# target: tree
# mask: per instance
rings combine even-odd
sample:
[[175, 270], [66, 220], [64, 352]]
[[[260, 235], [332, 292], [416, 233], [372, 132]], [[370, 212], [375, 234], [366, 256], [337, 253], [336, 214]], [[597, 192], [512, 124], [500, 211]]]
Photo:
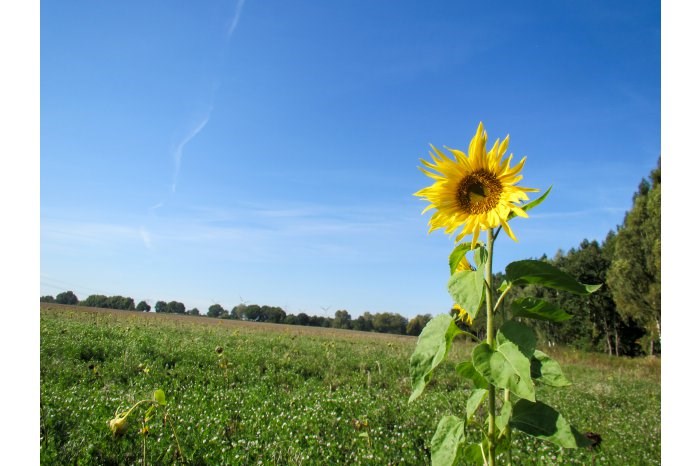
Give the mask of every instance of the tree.
[[50, 303], [54, 303], [55, 302], [55, 298], [51, 295], [47, 295], [45, 296], [41, 296], [40, 298], [40, 302]]
[[185, 314], [186, 309], [184, 304], [180, 302], [174, 301], [172, 301], [167, 304], [167, 311], [165, 312], [180, 314]]
[[408, 323], [406, 327], [406, 335], [418, 336], [422, 331], [432, 317], [429, 313], [424, 315], [417, 315], [412, 319]]
[[298, 325], [298, 323], [297, 316], [296, 316], [293, 314], [287, 314], [284, 320], [284, 324], [291, 325]]
[[335, 317], [332, 322], [332, 327], [340, 329], [351, 329], [351, 323], [352, 319], [350, 314], [345, 310], [336, 310]]
[[168, 305], [166, 302], [162, 301], [157, 301], [154, 308], [156, 313], [164, 313], [168, 312]]
[[644, 326], [648, 334], [649, 354], [654, 354], [654, 346], [656, 339], [660, 341], [661, 331], [661, 173], [660, 159], [656, 167], [651, 173], [649, 180], [643, 179], [633, 199], [633, 207], [625, 216], [623, 224], [618, 230], [612, 261], [607, 282], [611, 289], [616, 306], [621, 315]]
[[196, 307], [186, 312], [189, 315], [198, 316], [200, 315], [200, 311]]
[[311, 319], [308, 314], [304, 312], [300, 312], [297, 316], [297, 325], [309, 325], [309, 322]]
[[372, 315], [372, 326], [375, 331], [382, 333], [405, 334], [406, 328], [408, 322], [406, 318], [396, 313], [383, 312]]
[[373, 331], [372, 320], [372, 314], [365, 311], [363, 315], [358, 316], [358, 318], [352, 321], [351, 326], [353, 330], [364, 331]]
[[212, 304], [208, 309], [207, 316], [209, 317], [220, 318], [227, 314], [226, 310], [220, 305], [218, 304]]
[[55, 299], [56, 303], [60, 304], [73, 305], [77, 305], [79, 301], [76, 295], [71, 291], [66, 291], [57, 295]]
[[151, 306], [144, 301], [143, 300], [139, 302], [136, 307], [136, 310], [143, 312], [150, 312]]

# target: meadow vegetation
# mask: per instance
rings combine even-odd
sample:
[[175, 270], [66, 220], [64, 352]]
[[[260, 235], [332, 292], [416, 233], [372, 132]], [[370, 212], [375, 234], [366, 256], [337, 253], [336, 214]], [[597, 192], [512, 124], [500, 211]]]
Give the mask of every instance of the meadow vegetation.
[[[409, 465], [430, 463], [430, 443], [438, 421], [445, 413], [462, 413], [469, 390], [454, 371], [455, 363], [470, 355], [472, 344], [464, 340], [456, 341], [447, 359], [420, 398], [410, 404], [409, 359], [416, 345], [415, 337], [344, 330], [246, 322], [164, 314], [101, 310], [41, 303], [41, 425], [40, 444], [42, 464], [189, 464], [346, 464]], [[613, 357], [556, 347], [546, 350], [559, 361], [573, 385], [564, 389], [538, 389], [538, 396], [575, 421], [582, 432], [593, 431], [603, 438], [598, 449], [565, 450], [514, 431], [514, 464], [532, 465], [591, 464], [601, 465], [660, 464], [660, 359]], [[116, 414], [161, 388], [166, 394], [168, 425], [154, 416], [143, 430], [143, 412], [134, 414], [124, 435], [114, 437], [107, 423]]]

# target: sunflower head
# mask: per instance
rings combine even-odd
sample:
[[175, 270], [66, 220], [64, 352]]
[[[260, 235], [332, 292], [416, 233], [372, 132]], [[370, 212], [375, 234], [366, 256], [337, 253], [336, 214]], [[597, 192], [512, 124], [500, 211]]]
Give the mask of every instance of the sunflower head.
[[452, 313], [457, 314], [457, 318], [465, 323], [470, 326], [474, 323], [473, 322], [467, 311], [457, 304], [454, 304], [452, 308]]
[[510, 213], [527, 218], [525, 211], [518, 205], [523, 201], [528, 200], [527, 192], [539, 191], [537, 189], [521, 187], [516, 185], [523, 177], [519, 174], [525, 162], [525, 157], [516, 165], [511, 167], [512, 154], [504, 160], [509, 142], [509, 135], [502, 141], [496, 140], [490, 151], [486, 151], [487, 135], [482, 123], [480, 123], [466, 153], [455, 149], [447, 149], [455, 158], [449, 157], [431, 145], [431, 153], [432, 163], [421, 159], [423, 166], [420, 170], [435, 181], [432, 185], [419, 191], [414, 194], [430, 203], [423, 212], [436, 209], [429, 221], [429, 232], [443, 227], [448, 235], [457, 231], [456, 242], [460, 241], [466, 235], [472, 234], [472, 249], [476, 246], [481, 231], [501, 226], [513, 240], [518, 241], [507, 222]]

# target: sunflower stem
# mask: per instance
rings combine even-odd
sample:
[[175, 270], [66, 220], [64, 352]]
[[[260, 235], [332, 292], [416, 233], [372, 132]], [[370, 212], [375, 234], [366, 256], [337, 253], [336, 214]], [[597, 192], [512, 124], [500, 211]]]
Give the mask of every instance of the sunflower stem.
[[[492, 268], [493, 260], [494, 232], [492, 228], [488, 229], [487, 258], [485, 276], [486, 292], [487, 330], [487, 344], [494, 348], [494, 311], [492, 287]], [[488, 422], [488, 466], [495, 466], [496, 462], [496, 389], [493, 384], [489, 384], [488, 391], [488, 409], [489, 413]]]

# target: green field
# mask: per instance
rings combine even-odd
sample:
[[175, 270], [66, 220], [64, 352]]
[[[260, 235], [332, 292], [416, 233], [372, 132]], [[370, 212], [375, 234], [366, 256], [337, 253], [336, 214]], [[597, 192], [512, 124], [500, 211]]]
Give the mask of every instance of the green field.
[[[237, 464], [264, 465], [287, 464], [356, 464], [369, 465], [430, 464], [430, 440], [442, 415], [463, 413], [468, 390], [454, 372], [455, 363], [470, 352], [470, 343], [455, 341], [448, 361], [440, 367], [422, 397], [408, 405], [411, 390], [408, 363], [416, 343], [415, 337], [160, 314], [102, 310], [41, 304], [41, 416], [41, 464], [142, 464], [145, 457], [146, 464]], [[537, 388], [542, 399], [565, 415], [581, 432], [594, 431], [604, 438], [599, 450], [566, 450], [514, 433], [514, 464], [612, 464], [617, 465], [660, 464], [660, 359], [623, 359], [547, 347], [546, 351], [560, 362], [573, 386], [562, 389]], [[147, 436], [140, 433], [145, 408], [136, 410], [123, 437], [114, 438], [106, 422], [140, 399], [151, 398], [155, 389], [163, 389], [168, 403], [150, 422]], [[475, 427], [469, 433], [477, 440]], [[168, 423], [162, 420], [166, 408]]]

